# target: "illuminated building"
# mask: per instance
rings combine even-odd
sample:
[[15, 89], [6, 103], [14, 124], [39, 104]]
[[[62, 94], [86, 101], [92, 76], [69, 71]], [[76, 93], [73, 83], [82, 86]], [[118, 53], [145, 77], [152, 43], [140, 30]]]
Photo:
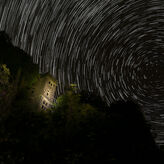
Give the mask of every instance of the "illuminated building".
[[54, 99], [54, 95], [56, 87], [56, 83], [54, 82], [52, 78], [46, 78], [45, 85], [43, 91], [42, 95], [41, 93], [40, 104], [40, 108], [46, 110], [46, 109], [51, 108], [51, 107], [53, 104]]
[[31, 100], [31, 101], [33, 105], [34, 106], [38, 109], [41, 110], [39, 109], [45, 110], [51, 108], [53, 104], [54, 100], [54, 95], [56, 88], [57, 84], [55, 80], [54, 81], [53, 77], [48, 74], [44, 74], [39, 76], [41, 77], [39, 78], [37, 83], [35, 84], [34, 85], [31, 91], [29, 92], [32, 93]]

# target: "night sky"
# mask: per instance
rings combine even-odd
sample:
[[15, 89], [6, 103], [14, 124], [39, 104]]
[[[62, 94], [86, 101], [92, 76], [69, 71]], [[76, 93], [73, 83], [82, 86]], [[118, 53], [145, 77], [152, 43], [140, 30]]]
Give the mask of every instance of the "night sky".
[[154, 132], [158, 132], [157, 142], [164, 142], [164, 1], [160, 0], [0, 0], [0, 30], [5, 30], [11, 38], [14, 45], [19, 47], [32, 56], [34, 63], [38, 63], [40, 67], [40, 72], [50, 72], [58, 81], [58, 88], [57, 95], [63, 93], [65, 86], [71, 83], [75, 83], [80, 90], [85, 90], [97, 92], [109, 105], [114, 101], [131, 99], [140, 104], [147, 120], [151, 122]]

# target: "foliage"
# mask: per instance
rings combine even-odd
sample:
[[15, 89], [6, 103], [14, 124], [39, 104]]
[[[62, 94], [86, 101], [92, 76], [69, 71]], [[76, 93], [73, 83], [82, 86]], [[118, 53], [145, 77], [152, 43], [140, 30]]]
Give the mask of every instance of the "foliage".
[[13, 84], [11, 82], [11, 78], [10, 71], [5, 64], [1, 64], [0, 67], [0, 110], [1, 112], [7, 108], [10, 104], [12, 100], [13, 96], [13, 92], [14, 92], [13, 88]]
[[1, 64], [3, 65], [0, 65], [0, 86], [5, 86], [9, 84], [10, 72], [6, 65], [5, 64]]

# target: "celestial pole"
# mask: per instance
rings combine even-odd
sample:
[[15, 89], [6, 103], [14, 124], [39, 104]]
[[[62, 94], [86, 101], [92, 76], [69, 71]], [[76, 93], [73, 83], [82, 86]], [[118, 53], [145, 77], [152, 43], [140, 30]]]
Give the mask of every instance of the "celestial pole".
[[138, 103], [142, 108], [147, 120], [152, 124], [152, 129], [158, 133], [157, 142], [164, 142], [164, 2], [161, 0], [73, 0], [0, 0], [0, 30], [5, 30], [11, 38], [14, 45], [19, 47], [32, 56], [34, 63], [39, 64], [40, 72], [50, 72], [58, 81], [58, 87], [57, 94], [63, 93], [65, 86], [71, 83], [76, 83], [79, 90], [87, 90], [96, 92], [109, 104], [117, 100], [126, 100], [131, 99]]

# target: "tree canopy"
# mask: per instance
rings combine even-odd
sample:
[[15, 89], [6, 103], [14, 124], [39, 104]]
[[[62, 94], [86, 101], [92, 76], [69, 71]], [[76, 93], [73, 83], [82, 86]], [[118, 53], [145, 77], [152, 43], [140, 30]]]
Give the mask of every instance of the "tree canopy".
[[3, 65], [0, 65], [0, 78], [1, 76], [0, 81], [0, 85], [3, 86], [8, 85], [10, 76], [10, 71], [9, 70], [5, 64], [1, 64]]

